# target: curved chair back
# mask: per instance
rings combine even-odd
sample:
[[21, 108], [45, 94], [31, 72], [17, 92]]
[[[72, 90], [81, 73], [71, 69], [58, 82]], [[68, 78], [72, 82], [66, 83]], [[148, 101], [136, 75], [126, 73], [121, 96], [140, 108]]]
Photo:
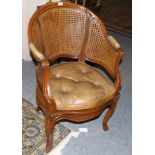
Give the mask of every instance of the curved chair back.
[[110, 44], [107, 38], [106, 29], [103, 22], [93, 13], [87, 9], [79, 5], [72, 3], [65, 2], [63, 3], [48, 3], [41, 7], [35, 12], [30, 21], [29, 26], [28, 35], [29, 33], [29, 42], [32, 42], [37, 48], [41, 52], [45, 55], [48, 60], [54, 60], [60, 57], [67, 57], [79, 59], [79, 61], [83, 61], [87, 60], [101, 65], [110, 72], [112, 76], [115, 76], [116, 71], [115, 68], [117, 62], [116, 60], [119, 55], [116, 49], [108, 45]]

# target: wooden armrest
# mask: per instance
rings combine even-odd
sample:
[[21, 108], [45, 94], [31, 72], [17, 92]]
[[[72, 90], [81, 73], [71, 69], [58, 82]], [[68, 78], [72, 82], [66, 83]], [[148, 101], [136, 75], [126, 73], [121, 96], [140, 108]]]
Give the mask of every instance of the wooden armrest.
[[121, 46], [120, 45], [114, 37], [110, 35], [108, 35], [107, 38], [108, 40], [114, 48], [119, 49], [117, 48], [121, 48]]
[[118, 42], [113, 36], [109, 35], [108, 34], [107, 38], [110, 43], [112, 47], [118, 50], [120, 54], [119, 55], [119, 62], [121, 59], [123, 55], [124, 57], [124, 51], [121, 46]]
[[50, 79], [50, 69], [48, 60], [46, 58], [42, 60], [40, 65], [42, 66], [43, 70], [43, 79], [42, 77], [43, 81], [43, 93], [47, 102], [48, 104], [49, 102], [50, 110], [51, 112], [55, 110], [56, 106], [56, 105], [53, 98], [50, 94], [51, 94], [50, 91], [50, 85], [49, 87]]
[[41, 62], [44, 58], [45, 60], [45, 56], [38, 50], [37, 49], [33, 43], [30, 43], [29, 46], [32, 54], [35, 59], [39, 62]]
[[108, 34], [107, 39], [113, 48], [117, 50], [117, 56], [115, 66], [116, 77], [114, 78], [116, 78], [115, 83], [116, 90], [116, 94], [120, 91], [122, 84], [122, 80], [119, 68], [119, 64], [124, 54], [124, 51], [120, 45], [114, 37], [110, 35], [109, 36]]

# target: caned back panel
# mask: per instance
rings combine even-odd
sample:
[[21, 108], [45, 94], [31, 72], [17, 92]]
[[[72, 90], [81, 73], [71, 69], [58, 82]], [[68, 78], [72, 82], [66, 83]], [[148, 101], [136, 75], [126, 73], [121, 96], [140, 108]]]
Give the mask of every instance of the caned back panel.
[[118, 53], [110, 44], [107, 39], [106, 29], [104, 25], [99, 18], [90, 11], [83, 7], [76, 4], [65, 2], [62, 7], [55, 3], [49, 3], [42, 7], [38, 9], [31, 19], [29, 26], [29, 41], [33, 42], [39, 50], [40, 50], [46, 55], [47, 59], [51, 59], [55, 57], [57, 58], [61, 56], [68, 56], [78, 58], [83, 52], [83, 57], [87, 60], [94, 62], [101, 65], [107, 69], [114, 77], [115, 71], [116, 61]]
[[94, 62], [103, 66], [113, 75], [115, 74], [115, 71], [116, 59], [118, 55], [118, 52], [112, 47], [107, 39], [106, 35], [102, 28], [102, 25], [98, 22], [99, 21], [95, 18], [90, 21], [88, 37], [88, 39], [84, 53], [86, 59], [91, 60]]
[[[39, 51], [43, 53], [44, 55], [44, 48], [42, 38], [42, 32], [41, 32], [38, 20], [36, 19], [37, 20], [33, 20], [33, 23], [31, 29], [29, 27], [29, 33], [32, 35], [29, 35], [29, 42], [33, 42], [33, 43]], [[29, 24], [30, 26], [31, 21]]]
[[59, 55], [70, 55], [77, 58], [81, 50], [81, 46], [84, 39], [84, 38], [86, 15], [84, 12], [82, 12], [76, 8], [62, 7], [56, 7], [49, 10], [48, 10], [39, 16], [39, 20], [41, 24], [41, 27], [43, 36], [43, 40], [45, 49], [45, 53], [48, 58], [53, 57]]

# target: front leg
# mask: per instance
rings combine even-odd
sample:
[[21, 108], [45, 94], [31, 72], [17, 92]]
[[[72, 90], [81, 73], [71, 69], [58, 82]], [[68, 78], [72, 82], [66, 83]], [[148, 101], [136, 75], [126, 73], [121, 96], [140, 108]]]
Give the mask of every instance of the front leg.
[[53, 134], [55, 123], [54, 119], [51, 119], [46, 116], [45, 119], [45, 124], [46, 134], [47, 140], [46, 149], [46, 153], [50, 152], [50, 151], [52, 148], [52, 144]]
[[116, 110], [117, 102], [119, 98], [118, 94], [113, 100], [109, 107], [108, 111], [105, 116], [103, 120], [102, 124], [104, 131], [108, 131], [109, 128], [108, 127], [107, 123], [110, 118], [111, 118], [115, 111]]

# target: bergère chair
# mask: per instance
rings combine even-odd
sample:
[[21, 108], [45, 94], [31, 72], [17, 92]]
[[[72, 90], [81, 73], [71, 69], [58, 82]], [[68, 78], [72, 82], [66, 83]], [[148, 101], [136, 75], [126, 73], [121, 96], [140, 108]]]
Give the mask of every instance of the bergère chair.
[[[121, 88], [121, 77], [119, 69], [119, 63], [123, 55], [123, 51], [119, 44], [113, 37], [108, 35], [104, 24], [96, 15], [84, 7], [76, 4], [67, 2], [51, 3], [49, 2], [38, 9], [33, 15], [30, 21], [28, 29], [29, 45], [32, 54], [38, 63], [36, 70], [37, 81], [36, 94], [36, 99], [38, 107], [45, 115], [45, 124], [47, 140], [46, 152], [50, 151], [52, 147], [52, 134], [55, 124], [60, 121], [65, 120], [76, 122], [82, 122], [90, 120], [99, 116], [105, 108], [109, 108], [102, 122], [103, 128], [106, 132], [108, 129], [107, 122], [114, 112], [115, 110], [117, 101], [119, 97], [119, 92]], [[108, 78], [104, 76], [91, 65], [93, 63], [98, 65], [108, 72], [111, 78]], [[59, 58], [70, 58], [73, 62], [64, 62], [51, 65]]]

